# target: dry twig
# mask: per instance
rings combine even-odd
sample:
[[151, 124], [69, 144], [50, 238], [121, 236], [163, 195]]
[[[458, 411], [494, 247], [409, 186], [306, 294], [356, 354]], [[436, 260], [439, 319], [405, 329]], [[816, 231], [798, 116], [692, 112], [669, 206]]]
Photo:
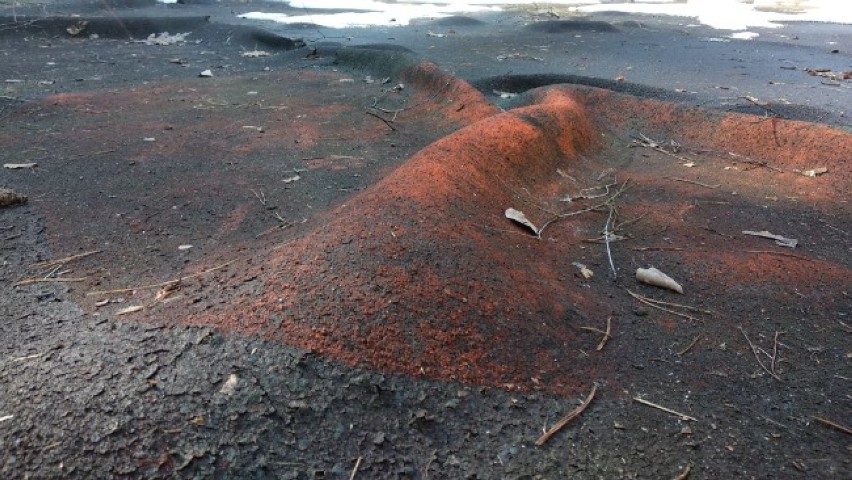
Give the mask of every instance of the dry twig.
[[610, 316], [607, 320], [607, 327], [605, 332], [597, 328], [591, 327], [580, 327], [581, 329], [593, 332], [602, 334], [603, 336], [596, 348], [596, 351], [601, 351], [610, 338], [612, 338], [611, 331], [611, 321], [612, 317]]
[[692, 184], [711, 189], [716, 189], [720, 188], [720, 184], [711, 185], [695, 181], [677, 177], [662, 177], [671, 180]]
[[592, 390], [582, 404], [562, 418], [535, 441], [535, 446], [541, 446], [551, 437], [571, 421], [582, 413], [590, 404], [594, 398], [597, 390], [597, 385], [594, 383]]
[[21, 286], [33, 284], [37, 283], [60, 282], [81, 282], [87, 280], [87, 277], [63, 278], [59, 278], [44, 277], [40, 278], [31, 278], [23, 279], [12, 285], [15, 286]]
[[685, 421], [697, 421], [697, 419], [660, 405], [643, 399], [638, 397], [633, 397], [633, 400], [637, 402], [676, 416]]
[[354, 480], [354, 479], [362, 461], [362, 457], [359, 456], [353, 469], [350, 475], [349, 480]]
[[696, 345], [703, 335], [703, 333], [695, 337], [695, 339], [686, 347], [682, 350], [677, 353], [678, 356], [682, 356], [684, 355]]
[[628, 289], [627, 292], [632, 296], [641, 302], [652, 307], [680, 317], [699, 322], [703, 322], [703, 320], [693, 316], [660, 306], [661, 305], [667, 305], [680, 307], [709, 314], [711, 312], [697, 309], [697, 308], [685, 305], [673, 304], [654, 299], [637, 294]]
[[72, 261], [102, 252], [102, 250], [94, 250], [78, 254], [77, 254], [54, 260], [36, 263], [30, 266], [33, 268], [39, 268], [52, 267], [66, 264]]
[[685, 480], [689, 475], [691, 471], [691, 467], [689, 464], [684, 470], [684, 471], [677, 475], [674, 479], [675, 480]]
[[[759, 365], [764, 371], [777, 380], [781, 381], [780, 377], [775, 370], [777, 360], [778, 346], [778, 338], [781, 332], [776, 332], [775, 334], [773, 346], [773, 354], [771, 355], [762, 349], [755, 346], [741, 326], [738, 326], [738, 328], [748, 343]], [[770, 365], [768, 368], [760, 358], [760, 352], [770, 358]]]
[[852, 428], [847, 427], [839, 424], [830, 420], [820, 417], [812, 417], [817, 421], [831, 427], [841, 431], [848, 434], [852, 434]]
[[124, 293], [130, 293], [135, 291], [166, 287], [171, 285], [178, 284], [185, 280], [205, 275], [207, 274], [224, 268], [235, 262], [237, 260], [232, 260], [225, 263], [194, 274], [179, 277], [179, 278], [160, 283], [112, 290], [107, 290], [88, 292], [86, 296], [102, 295]]

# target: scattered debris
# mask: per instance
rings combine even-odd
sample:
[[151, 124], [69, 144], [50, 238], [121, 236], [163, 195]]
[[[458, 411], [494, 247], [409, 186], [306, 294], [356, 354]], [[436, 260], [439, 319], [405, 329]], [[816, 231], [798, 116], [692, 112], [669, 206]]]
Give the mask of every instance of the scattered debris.
[[503, 61], [509, 59], [524, 60], [541, 61], [545, 58], [532, 56], [527, 54], [517, 53], [511, 53], [509, 54], [505, 54], [497, 56], [496, 59], [499, 61]]
[[852, 71], [845, 71], [839, 72], [833, 71], [829, 69], [807, 69], [807, 68], [803, 70], [812, 76], [816, 76], [826, 78], [834, 81], [847, 80], [852, 79]]
[[68, 26], [65, 30], [72, 36], [76, 36], [82, 33], [86, 30], [89, 21], [81, 20], [72, 25]]
[[213, 76], [213, 74], [211, 70], [209, 69], [207, 69], [199, 73], [199, 77], [206, 78], [214, 77]]
[[180, 33], [171, 35], [167, 32], [163, 32], [159, 34], [151, 33], [145, 40], [137, 41], [137, 43], [144, 43], [147, 45], [151, 45], [168, 46], [183, 42], [186, 42], [186, 38], [191, 32]]
[[193, 248], [193, 245], [189, 244], [182, 244], [177, 247], [178, 250], [183, 251], [189, 250]]
[[551, 437], [566, 425], [573, 419], [580, 415], [591, 403], [595, 396], [597, 389], [597, 385], [594, 384], [591, 391], [583, 403], [574, 410], [570, 412], [539, 437], [535, 442], [535, 446], [542, 446]]
[[28, 200], [27, 196], [17, 193], [10, 189], [0, 188], [0, 208], [20, 204], [25, 204]]
[[271, 56], [271, 53], [267, 51], [257, 50], [254, 50], [250, 51], [246, 51], [241, 53], [241, 56], [249, 58], [254, 58]]
[[[674, 478], [674, 480], [685, 480], [689, 475], [691, 471], [691, 466], [687, 465], [683, 471]], [[689, 427], [684, 427], [687, 428]]]
[[140, 311], [144, 309], [144, 307], [140, 305], [136, 305], [134, 306], [130, 306], [120, 310], [116, 312], [116, 315], [124, 315], [134, 313]]
[[636, 271], [636, 279], [641, 282], [646, 284], [668, 289], [676, 292], [682, 294], [684, 293], [682, 286], [677, 282], [667, 275], [654, 267], [644, 269], [639, 267]]
[[819, 167], [817, 168], [810, 169], [803, 171], [802, 170], [802, 175], [809, 177], [815, 177], [824, 174], [828, 172], [828, 168], [824, 167]]
[[7, 169], [32, 169], [38, 166], [38, 164], [36, 163], [6, 163], [2, 166]]
[[577, 262], [573, 262], [572, 264], [580, 270], [580, 272], [585, 279], [589, 279], [593, 277], [594, 276], [594, 272], [585, 265], [581, 263]]
[[234, 263], [237, 260], [232, 260], [227, 262], [194, 274], [186, 275], [170, 281], [136, 287], [118, 289], [87, 292], [85, 296], [105, 295], [123, 293], [132, 293], [141, 290], [146, 290], [168, 286], [172, 284], [179, 283], [185, 280], [205, 275], [212, 272], [220, 270]]
[[790, 248], [794, 248], [798, 245], [798, 240], [784, 237], [780, 235], [776, 235], [764, 230], [764, 231], [747, 231], [742, 231], [743, 234], [748, 235], [761, 237], [770, 239], [775, 240], [775, 243], [780, 246]]
[[286, 184], [292, 183], [297, 181], [301, 179], [300, 175], [297, 174], [283, 179], [282, 178], [282, 182]]
[[4, 422], [10, 420], [14, 418], [14, 415], [6, 415], [4, 416], [0, 416], [0, 422]]
[[508, 208], [505, 212], [505, 217], [521, 225], [526, 227], [532, 231], [536, 237], [536, 238], [540, 238], [541, 230], [534, 225], [525, 215], [524, 213], [520, 211], [513, 208]]
[[649, 148], [673, 157], [686, 163], [690, 163], [690, 160], [678, 154], [680, 148], [680, 144], [671, 139], [668, 146], [651, 138], [639, 132], [639, 137], [633, 139], [630, 145], [632, 147], [642, 147]]
[[[759, 365], [764, 371], [777, 380], [782, 381], [776, 370], [776, 366], [778, 358], [778, 348], [779, 344], [778, 339], [782, 332], [775, 332], [773, 344], [773, 351], [771, 355], [764, 350], [754, 345], [742, 327], [738, 325], [738, 328], [748, 343]], [[761, 353], [767, 356], [770, 361], [770, 365], [767, 367], [761, 359], [760, 355]]]
[[427, 37], [440, 38], [444, 38], [448, 36], [447, 34], [440, 33], [436, 33], [429, 31], [426, 33]]
[[633, 400], [644, 405], [669, 413], [678, 417], [684, 421], [697, 421], [697, 419], [674, 410], [660, 405], [643, 399], [639, 397], [633, 397]]

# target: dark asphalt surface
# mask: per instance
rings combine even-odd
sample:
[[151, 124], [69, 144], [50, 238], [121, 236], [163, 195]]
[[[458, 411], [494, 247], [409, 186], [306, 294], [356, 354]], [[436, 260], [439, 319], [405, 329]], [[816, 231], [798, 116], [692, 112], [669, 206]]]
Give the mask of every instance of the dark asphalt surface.
[[[55, 4], [43, 2], [13, 12], [55, 16], [71, 14], [166, 17], [209, 15], [213, 23], [256, 26], [276, 34], [305, 41], [308, 49], [321, 45], [354, 46], [384, 44], [407, 48], [488, 92], [499, 90], [513, 93], [550, 83], [581, 83], [717, 109], [798, 119], [852, 128], [848, 110], [852, 104], [852, 82], [809, 75], [806, 69], [827, 69], [837, 72], [852, 71], [852, 27], [840, 24], [790, 23], [779, 29], [753, 28], [760, 36], [754, 40], [727, 39], [732, 32], [701, 26], [687, 26], [695, 21], [687, 18], [607, 12], [584, 16], [556, 16], [544, 7], [439, 19], [423, 19], [405, 27], [380, 27], [335, 29], [313, 25], [290, 25], [238, 18], [239, 14], [258, 11], [303, 15], [312, 13], [277, 2], [220, 3], [190, 0], [183, 4], [144, 6], [152, 0], [113, 0], [108, 4], [91, 0], [77, 0]], [[11, 15], [11, 7], [0, 2], [0, 14]], [[128, 9], [120, 5], [142, 6]]]

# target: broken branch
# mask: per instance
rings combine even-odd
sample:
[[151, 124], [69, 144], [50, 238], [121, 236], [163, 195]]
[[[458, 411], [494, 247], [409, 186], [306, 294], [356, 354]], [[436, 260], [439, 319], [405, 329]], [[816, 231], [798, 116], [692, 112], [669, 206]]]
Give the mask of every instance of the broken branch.
[[685, 421], [697, 421], [697, 419], [693, 417], [686, 415], [674, 410], [649, 401], [643, 399], [638, 397], [633, 397], [633, 400], [644, 405], [657, 409], [676, 416]]
[[56, 278], [45, 277], [41, 278], [33, 278], [23, 279], [15, 283], [13, 286], [21, 286], [33, 284], [37, 283], [60, 282], [79, 282], [87, 280], [87, 277], [63, 278]]
[[817, 421], [831, 427], [841, 431], [848, 434], [852, 434], [852, 428], [847, 427], [839, 424], [827, 419], [820, 417], [812, 417]]
[[224, 268], [235, 262], [237, 260], [232, 260], [225, 263], [197, 273], [184, 276], [169, 281], [136, 287], [132, 287], [112, 290], [108, 290], [88, 292], [87, 296], [101, 295], [123, 293], [130, 293], [136, 291], [165, 287], [174, 284], [178, 284], [184, 280], [190, 279], [204, 275]]
[[[703, 322], [702, 320], [687, 314], [679, 312], [663, 307], [657, 304], [666, 304], [666, 302], [655, 300], [635, 293], [627, 289], [628, 293], [635, 298], [641, 302], [652, 307], [680, 317], [699, 322]], [[693, 307], [682, 306], [683, 308], [687, 308], [695, 310], [698, 310]]]
[[711, 185], [695, 181], [677, 177], [662, 177], [671, 180], [692, 184], [711, 189], [716, 189], [720, 188], [720, 184]]
[[695, 337], [695, 339], [685, 348], [677, 353], [678, 356], [682, 356], [684, 355], [695, 346], [700, 339], [703, 335], [703, 333]]
[[102, 250], [93, 250], [90, 251], [50, 261], [41, 262], [31, 265], [32, 268], [38, 268], [51, 267], [65, 264], [78, 259], [82, 258], [98, 253], [102, 252]]
[[779, 332], [776, 332], [773, 353], [774, 354], [770, 356], [767, 352], [762, 352], [770, 357], [771, 364], [768, 368], [761, 359], [759, 354], [762, 350], [757, 348], [750, 339], [742, 327], [738, 326], [739, 330], [745, 338], [751, 349], [758, 364], [764, 371], [777, 380], [781, 381], [780, 376], [776, 373], [774, 371], [777, 355], [778, 338]]
[[597, 390], [597, 385], [593, 384], [592, 390], [582, 404], [561, 419], [537, 439], [535, 443], [536, 446], [541, 446], [551, 437], [571, 421], [582, 413], [590, 404], [594, 398]]

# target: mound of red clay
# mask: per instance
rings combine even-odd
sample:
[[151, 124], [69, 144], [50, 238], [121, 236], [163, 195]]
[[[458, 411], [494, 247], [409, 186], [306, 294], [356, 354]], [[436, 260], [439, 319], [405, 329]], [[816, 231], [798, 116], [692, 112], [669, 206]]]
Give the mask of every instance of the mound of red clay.
[[[369, 190], [331, 212], [329, 224], [273, 252], [261, 265], [229, 281], [225, 290], [234, 296], [223, 307], [193, 314], [191, 322], [262, 335], [375, 369], [481, 384], [571, 392], [592, 380], [610, 378], [608, 365], [589, 353], [598, 340], [580, 327], [604, 327], [607, 317], [626, 322], [635, 304], [626, 289], [719, 312], [733, 309], [747, 311], [762, 302], [788, 302], [791, 289], [831, 305], [850, 273], [846, 254], [811, 239], [813, 231], [796, 225], [817, 210], [848, 226], [849, 208], [837, 197], [851, 186], [844, 161], [852, 156], [852, 136], [823, 126], [738, 115], [724, 115], [586, 88], [555, 87], [534, 92], [532, 105], [487, 118], [431, 144]], [[686, 297], [635, 284], [633, 270], [654, 264], [685, 284]], [[583, 212], [609, 198], [624, 182], [629, 187], [612, 202], [615, 234], [610, 246], [619, 277], [613, 282], [601, 233], [611, 214], [606, 206]], [[741, 234], [742, 230], [765, 230], [797, 236], [803, 247], [790, 253], [766, 240]], [[632, 134], [677, 139], [684, 147], [665, 154], [666, 146], [630, 148]], [[509, 207], [524, 211], [537, 227], [553, 220], [541, 237], [503, 217]], [[831, 173], [808, 178], [793, 170], [818, 165]], [[592, 278], [582, 276], [574, 262], [586, 264], [595, 272]], [[555, 221], [558, 213], [581, 212]], [[685, 321], [670, 315], [665, 321]]]
[[[804, 297], [811, 312], [843, 304], [850, 271], [845, 237], [851, 217], [847, 201], [852, 135], [823, 126], [776, 119], [713, 112], [592, 89], [560, 86], [531, 91], [528, 105], [502, 114], [467, 84], [442, 74], [434, 65], [418, 65], [396, 72], [406, 88], [394, 90], [337, 72], [302, 72], [236, 79], [215, 79], [97, 94], [58, 95], [14, 114], [2, 142], [16, 155], [9, 162], [39, 162], [34, 175], [18, 179], [46, 219], [56, 254], [102, 250], [74, 265], [87, 282], [74, 287], [94, 309], [96, 299], [118, 300], [146, 306], [137, 316], [160, 322], [214, 325], [224, 330], [260, 335], [373, 369], [478, 384], [573, 393], [594, 381], [625, 382], [612, 359], [594, 352], [609, 318], [615, 330], [636, 319], [676, 330], [682, 322], [712, 321], [717, 333], [760, 319], [767, 308], [776, 308], [784, 321], [799, 317], [793, 306]], [[684, 296], [637, 284], [632, 272], [648, 265], [660, 268], [685, 286]], [[686, 317], [640, 306], [627, 290], [700, 309]], [[155, 288], [136, 288], [200, 272], [180, 282], [180, 293], [160, 302]], [[791, 251], [742, 231], [765, 231], [799, 240]], [[539, 234], [504, 217], [509, 207], [523, 212]], [[825, 169], [824, 175], [804, 176], [808, 169]], [[205, 271], [229, 259], [228, 267]]]

